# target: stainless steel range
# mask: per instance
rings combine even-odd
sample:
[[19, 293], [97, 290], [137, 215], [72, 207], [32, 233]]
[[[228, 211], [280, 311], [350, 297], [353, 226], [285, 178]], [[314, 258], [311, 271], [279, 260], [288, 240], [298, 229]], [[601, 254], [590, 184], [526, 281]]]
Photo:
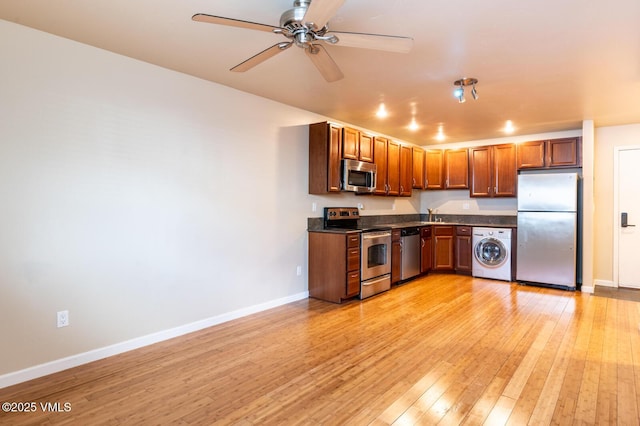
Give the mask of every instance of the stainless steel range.
[[391, 285], [391, 230], [387, 228], [372, 228], [364, 229], [359, 226], [359, 212], [357, 208], [343, 207], [339, 208], [324, 208], [324, 228], [333, 228], [357, 230], [361, 230], [361, 273], [360, 300], [390, 289]]

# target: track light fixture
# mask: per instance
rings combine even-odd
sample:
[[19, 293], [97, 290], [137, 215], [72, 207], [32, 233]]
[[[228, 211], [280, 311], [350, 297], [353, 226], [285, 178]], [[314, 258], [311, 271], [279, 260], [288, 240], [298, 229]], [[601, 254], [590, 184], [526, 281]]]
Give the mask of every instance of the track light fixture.
[[464, 103], [466, 100], [464, 96], [464, 86], [472, 86], [471, 94], [474, 100], [477, 100], [479, 97], [475, 86], [479, 81], [475, 78], [463, 78], [458, 80], [454, 81], [454, 86], [457, 86], [454, 91], [454, 95], [458, 100], [459, 103]]

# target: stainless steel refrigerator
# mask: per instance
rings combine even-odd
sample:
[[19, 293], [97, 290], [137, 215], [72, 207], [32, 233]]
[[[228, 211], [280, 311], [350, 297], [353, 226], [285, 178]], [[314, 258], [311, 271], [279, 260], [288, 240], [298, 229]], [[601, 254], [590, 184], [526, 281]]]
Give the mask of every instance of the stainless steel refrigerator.
[[575, 290], [577, 281], [578, 237], [578, 173], [542, 173], [520, 174], [518, 178], [517, 248], [516, 280], [521, 282], [554, 286]]

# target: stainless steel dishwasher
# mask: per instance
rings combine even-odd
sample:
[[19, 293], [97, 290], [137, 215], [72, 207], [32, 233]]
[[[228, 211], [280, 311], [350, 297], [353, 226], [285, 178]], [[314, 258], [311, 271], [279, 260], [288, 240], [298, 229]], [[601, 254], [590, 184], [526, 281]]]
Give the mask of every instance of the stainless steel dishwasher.
[[406, 280], [420, 274], [420, 257], [421, 253], [420, 236], [420, 231], [418, 227], [408, 227], [401, 230], [401, 280]]

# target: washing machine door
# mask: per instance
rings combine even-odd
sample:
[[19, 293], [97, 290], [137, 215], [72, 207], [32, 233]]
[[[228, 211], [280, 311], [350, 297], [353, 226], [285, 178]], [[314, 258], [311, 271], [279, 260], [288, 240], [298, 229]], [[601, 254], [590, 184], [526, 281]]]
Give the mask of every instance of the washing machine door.
[[498, 267], [505, 263], [507, 253], [507, 249], [501, 240], [491, 237], [486, 237], [478, 242], [475, 247], [475, 257], [482, 265], [490, 267]]

